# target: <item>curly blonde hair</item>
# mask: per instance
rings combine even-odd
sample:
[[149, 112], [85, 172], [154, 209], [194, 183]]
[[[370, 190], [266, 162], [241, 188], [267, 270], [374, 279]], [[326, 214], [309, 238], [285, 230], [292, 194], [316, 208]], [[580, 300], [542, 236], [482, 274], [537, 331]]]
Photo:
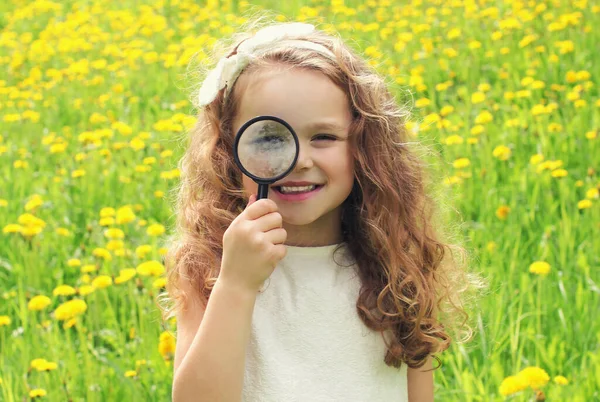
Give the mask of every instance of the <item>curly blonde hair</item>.
[[[247, 66], [241, 75], [250, 75], [278, 64], [321, 72], [346, 93], [350, 102], [352, 117], [349, 135], [354, 161], [355, 180], [351, 193], [343, 204], [342, 230], [345, 242], [358, 266], [361, 288], [356, 304], [357, 314], [368, 328], [380, 332], [387, 346], [384, 362], [399, 369], [403, 361], [411, 368], [421, 367], [431, 354], [441, 364], [433, 354], [447, 349], [451, 342], [450, 330], [455, 330], [465, 335], [461, 342], [470, 339], [473, 332], [465, 309], [470, 291], [484, 286], [479, 276], [466, 272], [467, 251], [457, 244], [446, 244], [438, 228], [451, 226], [440, 224], [436, 218], [436, 204], [426, 189], [425, 165], [412, 149], [405, 123], [408, 113], [406, 108], [400, 107], [384, 81], [372, 67], [338, 37], [318, 29], [302, 38], [323, 45], [336, 55], [336, 61], [309, 49], [279, 47], [262, 55]], [[177, 224], [165, 259], [168, 275], [166, 293], [159, 295], [176, 304], [162, 307], [163, 319], [172, 318], [185, 304], [187, 296], [178, 285], [180, 280], [188, 281], [205, 307], [219, 273], [223, 233], [247, 204], [242, 187], [242, 176], [232, 157], [234, 138], [232, 124], [239, 106], [240, 94], [235, 84], [228, 96], [221, 90], [216, 99], [201, 110], [180, 163], [181, 179], [175, 200]], [[232, 36], [233, 41], [219, 56], [235, 54], [238, 43], [251, 35], [243, 33]], [[251, 29], [262, 25], [259, 19], [250, 24]], [[453, 250], [461, 257], [455, 262]]]

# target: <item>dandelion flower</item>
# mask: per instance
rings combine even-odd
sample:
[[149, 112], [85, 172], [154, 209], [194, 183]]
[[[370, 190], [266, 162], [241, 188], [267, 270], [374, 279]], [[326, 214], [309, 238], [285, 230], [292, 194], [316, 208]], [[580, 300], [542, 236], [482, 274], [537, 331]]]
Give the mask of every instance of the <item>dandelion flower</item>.
[[568, 380], [568, 379], [563, 376], [559, 375], [560, 376], [555, 376], [553, 380], [554, 380], [555, 383], [561, 385], [567, 385], [569, 381]]
[[96, 288], [94, 286], [88, 285], [83, 285], [78, 288], [78, 293], [82, 296], [88, 295], [89, 294], [95, 291]]
[[76, 293], [75, 289], [72, 287], [68, 285], [60, 285], [53, 290], [53, 295], [56, 296], [68, 296]]
[[110, 239], [123, 239], [125, 236], [123, 230], [122, 230], [118, 228], [109, 228], [104, 231], [105, 238], [106, 237]]
[[164, 273], [165, 269], [163, 265], [157, 261], [153, 260], [151, 261], [144, 262], [138, 265], [136, 269], [137, 273], [143, 276], [158, 276]]
[[164, 233], [165, 232], [165, 228], [163, 225], [159, 224], [153, 224], [149, 226], [146, 231], [148, 235], [153, 236], [158, 236]]
[[124, 269], [120, 270], [120, 274], [119, 276], [115, 278], [115, 284], [120, 284], [128, 281], [133, 278], [136, 274], [136, 269], [132, 268], [126, 268], [128, 269]]
[[499, 219], [504, 220], [506, 219], [510, 211], [510, 207], [503, 205], [498, 208], [496, 212], [496, 215]]
[[529, 266], [529, 272], [532, 273], [540, 275], [547, 275], [550, 271], [550, 266], [551, 265], [546, 262], [542, 261], [536, 261]]
[[45, 309], [47, 306], [51, 304], [51, 300], [49, 297], [42, 295], [37, 295], [30, 300], [28, 304], [28, 309], [32, 311], [37, 311]]
[[503, 161], [508, 160], [511, 155], [511, 149], [503, 145], [498, 145], [493, 151], [493, 156]]
[[137, 247], [135, 251], [136, 255], [140, 258], [144, 258], [146, 254], [152, 251], [152, 246], [148, 245], [141, 245]]
[[36, 389], [31, 390], [29, 393], [30, 398], [42, 397], [47, 395], [47, 392], [43, 389], [36, 388]]
[[54, 313], [57, 320], [65, 321], [71, 319], [77, 315], [82, 314], [87, 310], [87, 305], [85, 301], [80, 299], [73, 299], [62, 304], [58, 306]]
[[528, 367], [518, 372], [517, 376], [524, 378], [530, 386], [534, 389], [538, 389], [546, 384], [550, 379], [550, 378], [546, 371], [541, 368], [537, 367]]
[[125, 224], [133, 221], [136, 217], [131, 207], [129, 206], [125, 206], [118, 209], [116, 215], [116, 223], [119, 224]]
[[0, 315], [0, 327], [2, 326], [6, 326], [10, 325], [11, 321], [10, 317], [6, 315], [2, 315], [1, 317]]
[[176, 345], [175, 339], [171, 333], [165, 331], [160, 334], [159, 341], [159, 347], [158, 345], [159, 352], [165, 360], [170, 360], [174, 354]]
[[518, 376], [509, 376], [503, 380], [500, 386], [499, 391], [501, 395], [506, 396], [519, 392], [527, 388], [529, 384], [527, 382], [525, 378]]
[[463, 168], [470, 166], [470, 160], [467, 158], [458, 158], [460, 159], [456, 159], [453, 163], [454, 168], [460, 169]]
[[158, 278], [153, 282], [152, 287], [158, 289], [164, 288], [166, 287], [167, 279], [164, 277], [160, 277], [162, 278]]
[[110, 276], [106, 275], [101, 275], [97, 277], [92, 281], [92, 287], [101, 289], [109, 286], [112, 285], [112, 279]]

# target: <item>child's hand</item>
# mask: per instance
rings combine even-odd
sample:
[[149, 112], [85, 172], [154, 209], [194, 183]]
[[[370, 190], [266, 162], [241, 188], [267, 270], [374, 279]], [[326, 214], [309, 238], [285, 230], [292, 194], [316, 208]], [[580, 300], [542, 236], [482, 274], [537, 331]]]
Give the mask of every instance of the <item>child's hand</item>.
[[276, 265], [286, 255], [286, 247], [284, 243], [288, 235], [282, 225], [282, 217], [278, 211], [278, 206], [273, 200], [267, 199], [256, 200], [256, 195], [252, 194], [247, 206], [243, 212], [235, 218], [225, 232], [223, 238], [223, 254], [219, 278], [222, 282], [231, 284], [253, 292], [258, 292], [267, 278], [271, 275]]

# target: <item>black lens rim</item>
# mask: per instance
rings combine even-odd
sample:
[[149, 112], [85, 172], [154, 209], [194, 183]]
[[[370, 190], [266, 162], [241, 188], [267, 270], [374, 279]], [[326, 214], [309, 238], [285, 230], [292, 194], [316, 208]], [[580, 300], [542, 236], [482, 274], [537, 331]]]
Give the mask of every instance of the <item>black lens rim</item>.
[[[297, 162], [299, 155], [299, 141], [297, 135], [289, 123], [279, 117], [270, 115], [262, 115], [253, 118], [244, 123], [240, 128], [236, 134], [233, 149], [233, 154], [235, 162], [242, 172], [257, 183], [270, 184], [279, 180], [288, 175], [294, 168]], [[262, 121], [263, 120], [271, 120], [279, 123], [285, 126], [292, 134], [296, 147], [295, 155], [292, 163], [286, 171], [276, 177], [269, 179], [265, 179], [254, 175], [245, 169], [239, 158], [238, 149], [240, 138], [244, 131], [252, 124], [258, 121]]]

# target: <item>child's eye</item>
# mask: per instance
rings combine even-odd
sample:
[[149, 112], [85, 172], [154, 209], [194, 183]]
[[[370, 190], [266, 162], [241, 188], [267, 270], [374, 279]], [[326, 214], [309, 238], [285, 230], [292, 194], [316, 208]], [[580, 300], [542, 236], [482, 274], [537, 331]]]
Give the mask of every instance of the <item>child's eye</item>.
[[336, 140], [336, 137], [331, 135], [319, 134], [312, 138], [315, 139], [333, 140]]

